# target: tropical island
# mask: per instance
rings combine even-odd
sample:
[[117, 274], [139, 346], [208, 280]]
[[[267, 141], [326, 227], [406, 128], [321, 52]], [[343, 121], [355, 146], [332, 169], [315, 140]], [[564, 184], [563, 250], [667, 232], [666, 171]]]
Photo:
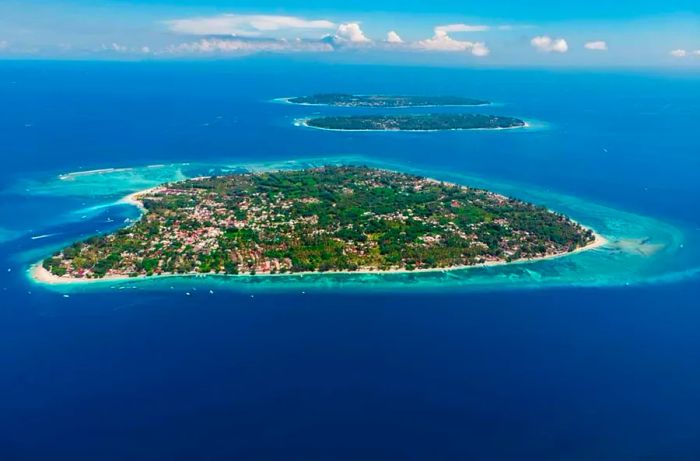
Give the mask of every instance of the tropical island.
[[306, 96], [287, 98], [286, 101], [295, 104], [346, 107], [396, 108], [417, 107], [452, 106], [478, 106], [491, 104], [489, 101], [455, 96], [426, 96], [404, 95], [361, 95], [338, 93], [325, 93]]
[[453, 130], [489, 130], [525, 127], [526, 123], [522, 120], [511, 117], [477, 114], [418, 114], [416, 115], [367, 115], [345, 116], [329, 116], [310, 118], [301, 121], [301, 125], [319, 129], [349, 131], [430, 131]]
[[134, 194], [128, 199], [143, 209], [143, 216], [132, 225], [110, 234], [94, 236], [64, 248], [34, 267], [34, 278], [48, 282], [68, 282], [166, 275], [234, 274], [291, 274], [313, 272], [393, 271], [439, 270], [503, 263], [558, 256], [596, 246], [600, 241], [592, 231], [562, 215], [538, 206], [491, 192], [405, 173], [359, 166], [333, 166], [298, 170], [238, 174], [183, 180]]

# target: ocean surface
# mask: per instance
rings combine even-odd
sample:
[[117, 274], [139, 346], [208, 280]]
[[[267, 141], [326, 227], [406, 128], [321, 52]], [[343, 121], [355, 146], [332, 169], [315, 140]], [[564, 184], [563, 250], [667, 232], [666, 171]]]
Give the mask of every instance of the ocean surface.
[[[652, 71], [500, 70], [320, 64], [281, 58], [251, 58], [239, 61], [170, 63], [0, 62], [0, 460], [389, 460], [700, 460], [700, 264], [700, 74]], [[164, 182], [205, 174], [352, 163], [397, 169], [490, 189], [548, 206], [594, 228], [610, 242], [602, 248], [548, 261], [426, 274], [174, 278], [49, 287], [31, 281], [28, 267], [65, 244], [96, 233], [112, 231], [139, 217], [136, 208], [118, 202], [125, 194]], [[496, 103], [486, 108], [409, 109], [413, 112], [470, 111], [521, 117], [532, 126], [523, 130], [414, 133], [330, 132], [295, 126], [294, 121], [311, 115], [377, 112], [371, 109], [294, 106], [274, 99], [318, 92], [432, 94], [486, 98]]]

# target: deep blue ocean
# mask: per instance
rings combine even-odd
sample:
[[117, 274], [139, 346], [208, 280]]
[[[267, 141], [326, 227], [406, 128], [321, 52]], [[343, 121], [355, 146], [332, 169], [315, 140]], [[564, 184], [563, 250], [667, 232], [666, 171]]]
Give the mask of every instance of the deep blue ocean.
[[[0, 62], [0, 460], [19, 460], [700, 460], [700, 137], [700, 74], [653, 71], [501, 70], [321, 64], [289, 59], [251, 58], [238, 61], [176, 63]], [[447, 278], [420, 290], [393, 287], [275, 286], [285, 282], [187, 283], [63, 290], [35, 284], [27, 275], [29, 265], [68, 241], [117, 227], [136, 212], [125, 206], [107, 206], [140, 184], [142, 176], [96, 183], [61, 181], [59, 175], [97, 169], [192, 164], [267, 164], [345, 156], [511, 184], [511, 190], [534, 188], [656, 220], [679, 230], [672, 253], [678, 267], [668, 257], [625, 284], [621, 275], [587, 286], [560, 283], [456, 290]], [[329, 91], [368, 93], [447, 94], [490, 99], [498, 104], [478, 111], [523, 117], [535, 127], [527, 131], [424, 133], [339, 133], [294, 126], [294, 119], [319, 113], [347, 113], [347, 109], [308, 107], [272, 102], [275, 98]], [[652, 258], [653, 243], [636, 241], [639, 258]], [[614, 253], [601, 253], [600, 261], [612, 260]]]

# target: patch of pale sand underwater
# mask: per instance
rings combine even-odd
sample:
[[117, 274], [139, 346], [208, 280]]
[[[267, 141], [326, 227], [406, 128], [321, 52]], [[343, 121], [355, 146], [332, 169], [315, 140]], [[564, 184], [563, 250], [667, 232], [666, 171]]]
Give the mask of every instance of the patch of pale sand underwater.
[[647, 238], [631, 238], [627, 239], [623, 239], [612, 242], [610, 242], [610, 248], [613, 250], [618, 250], [630, 253], [635, 253], [647, 257], [651, 256], [664, 249], [666, 245], [662, 243], [653, 243]]

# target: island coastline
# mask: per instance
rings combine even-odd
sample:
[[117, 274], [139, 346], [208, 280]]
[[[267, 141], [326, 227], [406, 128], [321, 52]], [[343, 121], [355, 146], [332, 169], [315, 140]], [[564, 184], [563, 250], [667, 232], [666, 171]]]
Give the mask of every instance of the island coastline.
[[[560, 258], [600, 248], [610, 242], [604, 237], [593, 230], [594, 240], [585, 246], [577, 248], [572, 251], [532, 258], [526, 258], [510, 261], [495, 261], [469, 265], [408, 270], [408, 269], [374, 270], [336, 271], [312, 271], [288, 273], [231, 274], [219, 273], [204, 273], [194, 272], [181, 274], [177, 273], [163, 273], [151, 275], [139, 275], [134, 277], [118, 275], [107, 275], [101, 278], [84, 278], [57, 276], [45, 269], [40, 262], [33, 264], [28, 271], [32, 280], [40, 284], [53, 285], [76, 285], [114, 282], [156, 280], [166, 278], [196, 278], [217, 277], [250, 278], [285, 277], [295, 277], [327, 275], [331, 276], [338, 275], [373, 275], [414, 274], [418, 275], [432, 273], [460, 271], [481, 268], [532, 263]], [[586, 229], [592, 229], [582, 226]]]
[[150, 193], [154, 193], [162, 190], [164, 186], [160, 185], [134, 192], [125, 196], [116, 203], [127, 204], [138, 208], [141, 213], [145, 214], [147, 211], [142, 201], [137, 198]]
[[[366, 275], [423, 274], [460, 271], [471, 269], [523, 264], [560, 258], [600, 248], [609, 243], [606, 238], [591, 228], [571, 220], [593, 234], [593, 240], [586, 245], [567, 251], [535, 257], [515, 259], [510, 261], [505, 260], [491, 261], [476, 264], [426, 268], [367, 269], [347, 270], [310, 271], [278, 273], [262, 272], [255, 274], [248, 273], [232, 274], [210, 272], [210, 273], [193, 272], [183, 273], [155, 273], [151, 275], [142, 274], [135, 276], [109, 274], [99, 278], [84, 278], [56, 275], [44, 268], [41, 261], [37, 262], [30, 266], [27, 272], [33, 282], [46, 285], [76, 285], [131, 281], [156, 280], [166, 278], [186, 278], [223, 277], [250, 278], [285, 277], [295, 277], [329, 275]], [[148, 211], [139, 197], [160, 191], [164, 189], [164, 184], [130, 193], [115, 203], [127, 204], [138, 208], [142, 218]], [[425, 178], [431, 181], [462, 187], [462, 185], [432, 178]], [[207, 179], [206, 175], [192, 179]]]
[[339, 132], [356, 132], [379, 133], [396, 133], [400, 132], [415, 133], [455, 132], [464, 131], [498, 131], [513, 130], [531, 128], [531, 124], [526, 119], [520, 119], [523, 123], [522, 125], [505, 127], [481, 128], [459, 128], [437, 129], [422, 129], [418, 130], [412, 129], [355, 129], [330, 128], [322, 127], [307, 124], [314, 117], [306, 117], [293, 120], [294, 126], [324, 131]]
[[[487, 101], [477, 104], [436, 104], [414, 105], [399, 105], [387, 107], [377, 106], [358, 106], [364, 109], [390, 109], [433, 108], [444, 108], [467, 107], [478, 107], [495, 106], [498, 104], [491, 101]], [[299, 96], [292, 96], [288, 97], [275, 98], [271, 100], [274, 103], [288, 104], [296, 106], [317, 107], [338, 107], [351, 108], [351, 106], [343, 106], [321, 103], [293, 102], [292, 100]], [[359, 94], [356, 96], [373, 96], [371, 95], [363, 95]]]

